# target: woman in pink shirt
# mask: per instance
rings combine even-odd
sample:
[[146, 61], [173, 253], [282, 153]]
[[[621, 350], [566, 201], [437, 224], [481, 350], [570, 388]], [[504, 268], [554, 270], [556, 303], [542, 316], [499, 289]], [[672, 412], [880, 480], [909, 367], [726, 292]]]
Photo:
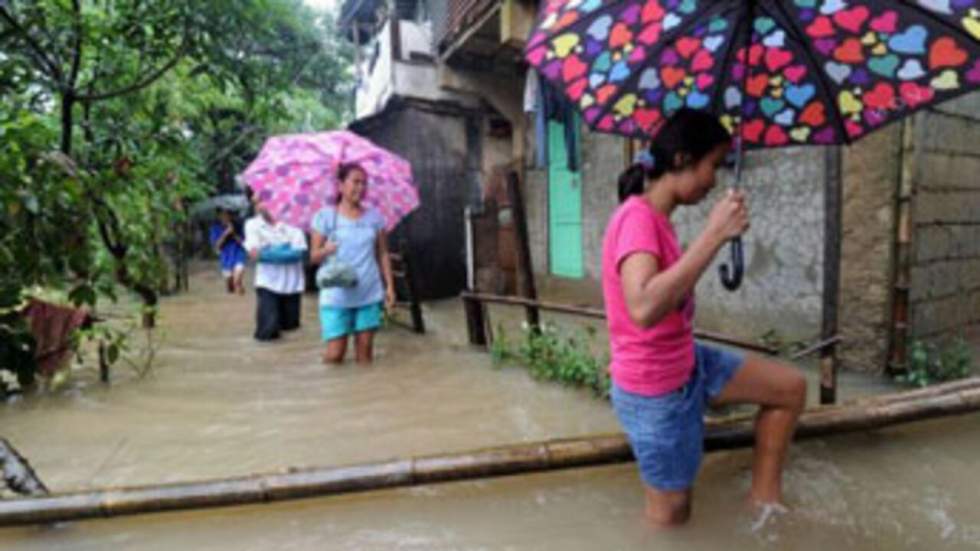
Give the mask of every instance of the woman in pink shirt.
[[603, 242], [602, 281], [611, 347], [612, 403], [630, 441], [645, 486], [647, 517], [658, 526], [684, 523], [690, 516], [691, 491], [702, 457], [705, 408], [710, 404], [753, 403], [761, 405], [756, 422], [756, 445], [750, 501], [758, 506], [780, 506], [782, 468], [786, 451], [806, 398], [806, 382], [800, 371], [766, 359], [696, 343], [693, 337], [694, 287], [724, 243], [748, 230], [749, 218], [743, 193], [731, 192], [714, 206], [702, 232], [686, 251], [682, 251], [669, 218], [678, 206], [699, 204], [715, 185], [715, 173], [731, 146], [731, 136], [712, 115], [682, 108], [666, 122], [638, 163], [620, 176], [620, 206], [611, 217]]

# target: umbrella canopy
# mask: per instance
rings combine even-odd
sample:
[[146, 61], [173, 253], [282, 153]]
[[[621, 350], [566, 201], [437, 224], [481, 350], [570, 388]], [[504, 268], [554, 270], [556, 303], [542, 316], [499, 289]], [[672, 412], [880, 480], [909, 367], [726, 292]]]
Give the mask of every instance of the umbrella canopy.
[[322, 207], [335, 204], [338, 193], [336, 175], [341, 164], [356, 163], [366, 170], [368, 183], [363, 201], [366, 206], [376, 208], [385, 219], [387, 230], [392, 229], [419, 205], [419, 194], [413, 183], [411, 165], [401, 157], [378, 146], [366, 139], [348, 131], [325, 132], [274, 136], [266, 141], [257, 157], [240, 177], [256, 194], [259, 200], [275, 218], [307, 230], [313, 217]]
[[190, 207], [190, 215], [195, 218], [205, 218], [212, 217], [217, 209], [232, 211], [238, 214], [248, 211], [250, 205], [247, 199], [244, 195], [240, 194], [224, 194], [211, 197], [196, 203]]
[[662, 120], [681, 107], [710, 110], [733, 132], [738, 125], [741, 146], [751, 148], [849, 143], [916, 110], [974, 89], [980, 82], [980, 3], [976, 0], [546, 0], [526, 50], [527, 60], [579, 107], [590, 126], [599, 131], [648, 138]]

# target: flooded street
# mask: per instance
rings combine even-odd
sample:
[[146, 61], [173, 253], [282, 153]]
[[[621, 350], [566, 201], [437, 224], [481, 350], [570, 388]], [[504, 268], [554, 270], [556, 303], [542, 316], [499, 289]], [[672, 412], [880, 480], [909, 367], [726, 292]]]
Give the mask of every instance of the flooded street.
[[398, 326], [379, 334], [374, 366], [323, 366], [315, 297], [304, 295], [302, 328], [278, 343], [258, 343], [250, 337], [254, 327], [254, 296], [237, 297], [222, 293], [219, 280], [209, 270], [194, 280], [191, 293], [163, 300], [158, 338], [163, 341], [151, 374], [138, 381], [126, 365], [115, 366], [111, 388], [101, 386], [90, 369], [54, 396], [33, 397], [0, 407], [2, 433], [27, 456], [50, 489], [64, 490], [111, 485], [126, 485], [239, 475], [294, 466], [326, 466], [617, 430], [615, 418], [606, 404], [587, 393], [535, 382], [519, 369], [492, 370], [489, 354], [468, 348], [459, 301], [441, 302], [426, 320], [431, 334], [420, 337]]
[[[138, 380], [123, 366], [115, 367], [113, 385], [107, 389], [95, 381], [91, 370], [79, 372], [66, 387], [42, 397], [30, 397], [0, 407], [1, 432], [25, 454], [48, 486], [55, 491], [232, 476], [296, 466], [326, 466], [619, 430], [608, 404], [584, 392], [533, 381], [522, 369], [492, 369], [489, 355], [466, 347], [462, 308], [455, 300], [428, 306], [425, 316], [431, 334], [421, 337], [395, 326], [381, 333], [374, 367], [320, 365], [315, 299], [305, 296], [303, 328], [280, 343], [259, 345], [251, 339], [254, 296], [238, 297], [221, 294], [219, 280], [209, 270], [195, 277], [191, 293], [164, 300], [161, 316], [161, 344], [152, 373]], [[708, 454], [696, 489], [693, 522], [682, 530], [654, 533], [642, 519], [642, 491], [633, 464], [628, 464], [217, 510], [159, 514], [40, 527], [0, 529], [0, 549], [48, 550], [155, 549], [408, 549], [419, 550], [540, 549], [601, 550], [612, 549], [980, 549], [980, 414], [801, 443], [792, 450], [785, 488], [794, 512], [761, 522], [741, 504], [749, 484], [750, 451]], [[844, 397], [883, 390], [887, 385], [847, 375], [841, 382]], [[513, 323], [521, 313], [493, 310], [494, 319]]]

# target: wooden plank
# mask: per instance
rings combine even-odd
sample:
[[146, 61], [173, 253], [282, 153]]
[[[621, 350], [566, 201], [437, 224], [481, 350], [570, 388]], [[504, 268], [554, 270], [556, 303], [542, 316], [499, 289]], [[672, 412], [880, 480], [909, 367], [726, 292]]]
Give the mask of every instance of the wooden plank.
[[[519, 188], [519, 179], [516, 172], [512, 171], [507, 174], [507, 188], [516, 236], [518, 252], [518, 266], [521, 276], [521, 286], [524, 297], [533, 301], [537, 300], [537, 295], [530, 249], [526, 212], [522, 195]], [[536, 305], [529, 303], [525, 305], [526, 319], [530, 327], [537, 328], [540, 322], [540, 317]]]

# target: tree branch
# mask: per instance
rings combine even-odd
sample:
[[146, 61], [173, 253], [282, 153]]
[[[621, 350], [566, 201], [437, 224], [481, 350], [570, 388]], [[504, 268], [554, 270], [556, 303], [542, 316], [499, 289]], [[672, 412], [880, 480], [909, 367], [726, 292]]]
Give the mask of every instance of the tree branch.
[[82, 95], [77, 96], [78, 101], [91, 102], [105, 100], [132, 93], [140, 90], [150, 85], [160, 78], [176, 65], [185, 55], [189, 42], [185, 40], [171, 60], [157, 69], [142, 77], [132, 84], [116, 90], [101, 93]]
[[75, 35], [73, 57], [68, 81], [66, 84], [69, 89], [74, 88], [77, 82], [81, 63], [82, 51], [82, 33], [81, 8], [79, 0], [72, 0], [72, 5], [74, 20], [74, 25]]
[[13, 16], [4, 5], [0, 4], [0, 17], [10, 25], [14, 31], [21, 35], [30, 47], [35, 53], [39, 60], [40, 69], [45, 73], [50, 75], [56, 81], [61, 82], [62, 78], [62, 74], [59, 66], [50, 59], [45, 51], [42, 47], [34, 38]]
[[[265, 129], [259, 126], [248, 125], [248, 128], [238, 134], [236, 138], [215, 156], [208, 161], [208, 166], [213, 167], [230, 155], [236, 147], [252, 134]], [[291, 79], [291, 87], [295, 86], [300, 80], [303, 73], [318, 52], [314, 52], [304, 60]]]

